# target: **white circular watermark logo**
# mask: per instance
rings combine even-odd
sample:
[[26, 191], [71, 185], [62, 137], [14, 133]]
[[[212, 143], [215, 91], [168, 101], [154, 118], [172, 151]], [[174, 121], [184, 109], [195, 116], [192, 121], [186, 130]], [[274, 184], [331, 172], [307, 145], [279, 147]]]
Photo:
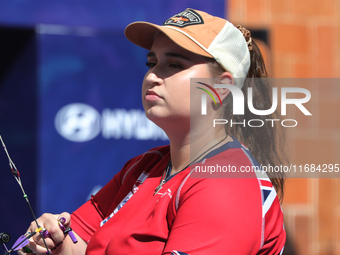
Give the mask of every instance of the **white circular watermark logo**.
[[68, 140], [76, 142], [83, 142], [88, 141], [96, 137], [100, 133], [101, 129], [101, 116], [96, 109], [86, 104], [78, 103], [73, 103], [65, 106], [59, 110], [55, 118], [55, 125], [56, 129], [61, 136]]

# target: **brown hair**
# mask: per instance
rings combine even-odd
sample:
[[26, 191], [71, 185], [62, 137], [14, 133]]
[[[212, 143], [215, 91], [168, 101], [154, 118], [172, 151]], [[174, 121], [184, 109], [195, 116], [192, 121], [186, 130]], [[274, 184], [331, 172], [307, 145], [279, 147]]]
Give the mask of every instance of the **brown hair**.
[[[248, 108], [247, 104], [248, 98], [247, 91], [250, 86], [253, 92], [253, 105], [255, 109], [262, 110], [270, 109], [272, 105], [271, 90], [267, 72], [263, 58], [259, 48], [252, 39], [250, 47], [249, 45], [251, 62], [250, 66], [242, 91], [244, 96], [245, 110], [244, 115], [233, 115], [233, 99], [231, 93], [223, 100], [223, 118], [234, 122], [243, 122], [248, 123], [248, 120], [255, 119], [261, 119], [265, 124], [261, 127], [250, 127], [247, 125], [225, 125], [225, 130], [227, 134], [233, 136], [247, 146], [251, 153], [260, 164], [266, 166], [280, 166], [287, 162], [287, 158], [283, 152], [284, 142], [285, 135], [281, 126], [277, 125], [278, 121], [269, 122], [264, 119], [280, 119], [279, 115], [276, 111], [270, 115], [264, 116], [254, 115]], [[279, 196], [282, 202], [285, 177], [284, 171], [270, 172], [267, 173]], [[213, 59], [208, 59], [208, 64], [211, 74], [216, 77], [226, 71]]]

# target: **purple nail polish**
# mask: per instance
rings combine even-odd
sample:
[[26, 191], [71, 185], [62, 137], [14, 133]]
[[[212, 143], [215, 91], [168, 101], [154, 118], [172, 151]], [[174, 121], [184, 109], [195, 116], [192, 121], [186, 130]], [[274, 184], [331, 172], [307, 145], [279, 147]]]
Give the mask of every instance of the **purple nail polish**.
[[46, 238], [48, 237], [51, 238], [51, 236], [47, 229], [43, 229], [41, 233], [45, 239]]
[[66, 222], [66, 218], [62, 217], [60, 217], [59, 222], [63, 224]]

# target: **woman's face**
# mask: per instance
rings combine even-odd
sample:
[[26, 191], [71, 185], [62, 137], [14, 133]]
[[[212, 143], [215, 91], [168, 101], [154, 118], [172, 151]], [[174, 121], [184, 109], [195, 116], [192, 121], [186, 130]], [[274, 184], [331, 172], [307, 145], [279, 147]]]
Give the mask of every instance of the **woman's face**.
[[144, 78], [142, 92], [142, 100], [145, 111], [148, 118], [164, 129], [168, 125], [173, 126], [174, 122], [178, 125], [185, 126], [190, 125], [190, 78], [209, 78], [211, 77], [205, 57], [190, 52], [180, 47], [169, 39], [165, 34], [159, 33], [156, 37], [151, 49], [147, 56], [147, 63], [149, 69]]

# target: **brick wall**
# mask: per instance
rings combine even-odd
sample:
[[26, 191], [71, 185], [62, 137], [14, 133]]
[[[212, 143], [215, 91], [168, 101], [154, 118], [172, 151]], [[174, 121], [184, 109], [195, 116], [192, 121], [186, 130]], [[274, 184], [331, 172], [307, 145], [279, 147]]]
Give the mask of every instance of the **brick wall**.
[[[266, 53], [266, 61], [272, 77], [277, 78], [335, 78], [340, 77], [340, 1], [334, 0], [227, 0], [228, 19], [235, 24], [241, 24], [250, 29], [267, 29], [269, 33], [269, 49]], [[310, 254], [327, 255], [340, 254], [340, 178], [287, 178], [283, 206], [286, 228], [298, 254]], [[326, 80], [325, 86], [314, 86], [311, 92], [313, 101], [308, 107], [312, 109], [312, 117], [307, 118], [291, 111], [299, 122], [297, 127], [288, 131], [289, 156], [292, 163], [297, 164], [314, 163], [318, 164], [329, 163], [340, 163], [340, 83], [335, 80]], [[333, 85], [327, 86], [328, 82]]]

